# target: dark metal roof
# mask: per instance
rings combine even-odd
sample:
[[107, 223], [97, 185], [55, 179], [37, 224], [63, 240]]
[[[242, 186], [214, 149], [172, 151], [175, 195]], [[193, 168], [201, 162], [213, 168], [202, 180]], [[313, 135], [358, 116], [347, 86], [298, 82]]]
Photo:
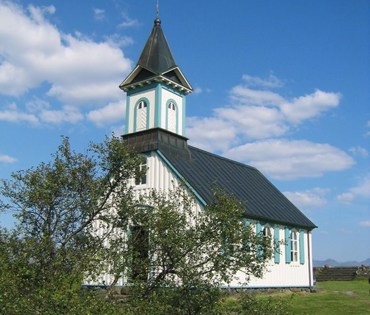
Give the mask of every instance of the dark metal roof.
[[154, 26], [141, 54], [136, 66], [120, 85], [120, 88], [126, 92], [142, 86], [156, 82], [164, 83], [176, 89], [185, 94], [188, 94], [192, 92], [192, 87], [183, 74], [178, 66], [177, 66], [161, 27], [161, 22], [158, 17], [154, 22]]
[[253, 167], [227, 159], [191, 146], [187, 146], [190, 152], [190, 159], [188, 154], [182, 158], [172, 152], [163, 148], [158, 149], [192, 188], [208, 203], [212, 202], [213, 198], [214, 188], [219, 188], [234, 196], [245, 205], [246, 213], [247, 217], [254, 219], [310, 229], [317, 227], [273, 185], [260, 171]]
[[158, 75], [162, 74], [176, 67], [176, 63], [173, 57], [168, 44], [161, 27], [161, 22], [158, 17], [154, 22], [154, 26], [150, 35], [146, 43], [139, 59], [138, 64], [139, 65]]

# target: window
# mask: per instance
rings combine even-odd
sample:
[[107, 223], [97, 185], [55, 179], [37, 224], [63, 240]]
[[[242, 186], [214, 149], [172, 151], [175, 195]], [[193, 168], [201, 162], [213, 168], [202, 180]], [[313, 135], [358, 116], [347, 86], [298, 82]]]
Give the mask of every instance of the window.
[[298, 241], [297, 232], [295, 231], [291, 231], [290, 238], [290, 249], [291, 257], [290, 257], [292, 262], [297, 262], [298, 260]]
[[169, 109], [175, 111], [176, 109], [174, 103], [170, 102], [168, 106]]
[[147, 177], [146, 173], [147, 167], [147, 160], [146, 157], [142, 164], [140, 164], [138, 168], [138, 172], [140, 172], [142, 176], [137, 176], [135, 180], [135, 184], [138, 185], [143, 185], [147, 183]]
[[137, 104], [136, 121], [136, 131], [138, 131], [146, 129], [147, 125], [147, 103], [144, 101], [140, 101], [138, 105]]
[[169, 102], [167, 108], [167, 126], [168, 130], [172, 132], [176, 132], [177, 115], [176, 112], [176, 106], [174, 102]]
[[272, 236], [271, 230], [269, 226], [268, 228], [267, 226], [263, 228], [263, 234], [264, 238], [270, 240]]
[[271, 229], [269, 226], [265, 226], [262, 231], [263, 235], [263, 255], [264, 259], [268, 258], [270, 257], [267, 257], [269, 252], [271, 252], [272, 244], [272, 234]]

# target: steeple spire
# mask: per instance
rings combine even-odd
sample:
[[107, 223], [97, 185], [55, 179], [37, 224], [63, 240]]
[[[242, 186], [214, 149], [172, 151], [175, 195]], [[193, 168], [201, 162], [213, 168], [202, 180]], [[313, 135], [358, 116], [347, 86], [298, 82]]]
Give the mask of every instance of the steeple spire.
[[[120, 85], [120, 88], [125, 91], [140, 86], [148, 84], [154, 81], [159, 82], [163, 82], [187, 94], [192, 92], [192, 88], [176, 63], [161, 27], [161, 21], [158, 16], [154, 19], [154, 26], [144, 47], [135, 68]], [[157, 7], [157, 16], [159, 14]]]
[[161, 27], [161, 22], [159, 18], [154, 19], [154, 26], [151, 33], [141, 54], [139, 59], [138, 64], [150, 71], [156, 74], [161, 74], [176, 67], [176, 63], [171, 52], [168, 44]]
[[159, 19], [159, 0], [156, 0], [156, 19]]

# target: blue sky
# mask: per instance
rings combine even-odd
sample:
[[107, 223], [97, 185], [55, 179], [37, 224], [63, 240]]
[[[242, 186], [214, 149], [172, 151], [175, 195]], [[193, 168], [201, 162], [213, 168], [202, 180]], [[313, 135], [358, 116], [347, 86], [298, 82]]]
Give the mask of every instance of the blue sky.
[[[370, 1], [322, 0], [201, 1], [159, 0], [159, 7], [162, 26], [176, 61], [195, 90], [187, 99], [187, 134], [190, 144], [257, 167], [320, 228], [314, 231], [313, 259], [362, 260], [370, 257], [370, 185], [369, 22]], [[125, 94], [117, 87], [134, 66], [152, 28], [155, 15], [155, 0], [23, 1], [0, 1], [0, 178], [8, 178], [13, 171], [29, 168], [49, 159], [61, 141], [60, 135], [69, 136], [72, 144], [77, 150], [84, 150], [90, 141], [99, 142], [112, 133], [122, 134], [125, 122]], [[2, 225], [11, 226], [11, 218], [2, 215]]]

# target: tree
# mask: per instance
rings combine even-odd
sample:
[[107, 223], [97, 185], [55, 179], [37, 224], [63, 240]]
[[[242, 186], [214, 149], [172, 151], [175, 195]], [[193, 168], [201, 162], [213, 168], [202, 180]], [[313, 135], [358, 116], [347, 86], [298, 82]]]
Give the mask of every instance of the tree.
[[[97, 303], [89, 303], [89, 296], [80, 292], [81, 283], [87, 280], [100, 281], [103, 274], [109, 275], [105, 284], [112, 288], [123, 275], [130, 284], [130, 300], [125, 307], [125, 312], [165, 314], [211, 314], [217, 305], [220, 295], [219, 287], [230, 282], [240, 271], [257, 277], [262, 275], [266, 261], [271, 255], [270, 240], [255, 234], [245, 220], [245, 211], [243, 205], [225, 192], [215, 189], [214, 200], [204, 209], [197, 208], [192, 194], [184, 185], [167, 192], [153, 191], [136, 198], [133, 189], [135, 178], [141, 178], [146, 170], [142, 168], [143, 157], [132, 152], [117, 138], [113, 137], [100, 144], [91, 144], [85, 154], [75, 152], [71, 149], [68, 138], [64, 138], [52, 160], [25, 171], [15, 172], [10, 180], [1, 180], [0, 193], [4, 198], [0, 202], [0, 210], [13, 212], [18, 220], [14, 233], [4, 233], [2, 245], [6, 254], [2, 255], [0, 262], [15, 284], [10, 295], [26, 303], [34, 303], [43, 314], [57, 310], [62, 313], [73, 313], [73, 301], [85, 308], [92, 307]], [[26, 286], [26, 282], [33, 284], [22, 291], [19, 286]], [[6, 280], [2, 289], [6, 290]]]
[[[133, 200], [130, 180], [141, 174], [137, 167], [143, 161], [141, 157], [127, 149], [118, 138], [113, 137], [100, 144], [91, 144], [85, 154], [74, 152], [71, 148], [68, 138], [63, 138], [62, 143], [50, 162], [41, 164], [34, 168], [13, 173], [11, 179], [0, 181], [0, 211], [11, 211], [18, 220], [15, 230], [10, 236], [3, 237], [2, 247], [9, 255], [3, 257], [2, 263], [10, 267], [12, 260], [17, 270], [14, 281], [26, 289], [17, 291], [35, 302], [35, 292], [63, 292], [69, 294], [67, 288], [80, 287], [84, 277], [98, 272], [109, 252], [105, 244], [115, 229], [105, 229], [104, 233], [99, 235], [93, 233], [95, 222], [100, 221], [111, 227], [118, 224], [124, 225], [127, 218], [125, 208], [129, 208]], [[27, 286], [22, 282], [26, 276]], [[111, 212], [112, 207], [117, 211]], [[67, 290], [60, 291], [61, 287]], [[40, 303], [46, 300], [41, 298]]]
[[[203, 210], [195, 211], [196, 207], [192, 195], [182, 186], [170, 192], [161, 192], [153, 191], [149, 194], [141, 197], [140, 204], [145, 206], [138, 206], [132, 217], [131, 223], [133, 228], [127, 245], [135, 262], [135, 271], [140, 270], [144, 274], [141, 278], [137, 276], [130, 280], [136, 285], [135, 296], [139, 299], [141, 306], [145, 300], [149, 307], [156, 307], [155, 313], [159, 315], [158, 304], [168, 306], [162, 314], [211, 314], [218, 302], [220, 297], [219, 287], [227, 284], [240, 272], [258, 277], [262, 276], [266, 260], [271, 257], [272, 250], [262, 235], [256, 235], [251, 228], [245, 221], [245, 211], [243, 206], [234, 198], [222, 191], [215, 190], [214, 201]], [[134, 249], [139, 238], [148, 254], [144, 255]], [[260, 253], [263, 245], [264, 252]]]

